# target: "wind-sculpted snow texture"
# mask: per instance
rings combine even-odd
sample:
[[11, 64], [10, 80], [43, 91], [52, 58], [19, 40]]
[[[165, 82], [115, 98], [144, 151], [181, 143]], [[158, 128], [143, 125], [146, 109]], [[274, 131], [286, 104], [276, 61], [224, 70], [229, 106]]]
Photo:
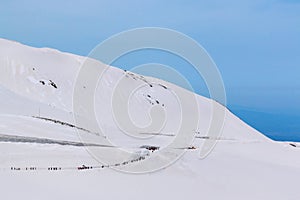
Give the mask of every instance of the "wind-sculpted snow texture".
[[[165, 81], [143, 76], [111, 67], [106, 70], [98, 84], [102, 86], [95, 90], [95, 112], [105, 138], [115, 145], [108, 146], [98, 142], [98, 133], [88, 127], [80, 126], [74, 121], [72, 99], [76, 78], [82, 64], [86, 58], [46, 48], [33, 48], [11, 41], [0, 39], [0, 177], [1, 199], [152, 199], [218, 199], [300, 200], [298, 179], [300, 179], [300, 145], [296, 143], [279, 143], [269, 139], [243, 122], [226, 109], [226, 115], [222, 135], [218, 138], [212, 138], [206, 135], [212, 115], [212, 106], [215, 102], [207, 98], [196, 95], [199, 112], [199, 125], [190, 129], [196, 135], [193, 143], [187, 146], [178, 147], [187, 151], [179, 160], [168, 167], [156, 172], [137, 175], [119, 172], [126, 166], [136, 165], [155, 155], [175, 138], [180, 121], [180, 110], [177, 102], [171, 92], [179, 87]], [[133, 138], [125, 134], [118, 128], [111, 113], [110, 99], [114, 87], [123, 75], [127, 76], [126, 85], [138, 81], [147, 85], [132, 95], [129, 104], [129, 110], [132, 120], [145, 125], [149, 122], [149, 109], [159, 105], [169, 118], [161, 132], [140, 132], [141, 139]], [[93, 157], [90, 148], [100, 151], [118, 148], [128, 150], [130, 156], [117, 163], [102, 163]], [[204, 159], [199, 159], [199, 152], [205, 140], [218, 140], [214, 150]], [[85, 135], [90, 138], [90, 142], [82, 141], [79, 135]]]

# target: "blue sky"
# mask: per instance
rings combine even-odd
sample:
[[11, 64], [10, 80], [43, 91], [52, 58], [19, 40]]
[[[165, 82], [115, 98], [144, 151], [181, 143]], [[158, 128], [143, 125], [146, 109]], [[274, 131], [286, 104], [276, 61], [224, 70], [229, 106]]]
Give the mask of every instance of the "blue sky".
[[[36, 0], [21, 1], [9, 0], [3, 0], [0, 4], [0, 37], [18, 41], [36, 47], [50, 47], [77, 54], [86, 55], [99, 43], [114, 34], [129, 29], [148, 26], [163, 27], [177, 30], [195, 39], [207, 50], [219, 68], [224, 80], [227, 91], [229, 107], [237, 114], [241, 113], [246, 121], [260, 130], [267, 131], [267, 129], [255, 122], [258, 118], [243, 113], [249, 110], [259, 113], [273, 113], [274, 121], [268, 123], [274, 123], [274, 131], [279, 130], [276, 124], [283, 120], [280, 116], [288, 116], [299, 119], [295, 124], [300, 124], [300, 77], [300, 1], [294, 0], [276, 0], [214, 1], [199, 1], [185, 0], [161, 1], [157, 0], [147, 1], [134, 0], [122, 1], [107, 0], [103, 1], [69, 1], [71, 0], [61, 1], [56, 0], [44, 2]], [[116, 65], [129, 65], [140, 64], [148, 59], [141, 59], [134, 63], [125, 59], [118, 61]], [[188, 73], [184, 75], [191, 81], [197, 92], [202, 93], [201, 87], [197, 88], [198, 80], [193, 80], [193, 73]], [[153, 52], [153, 57], [158, 61], [163, 60]], [[300, 131], [300, 126], [289, 131], [295, 132]], [[144, 54], [136, 54], [140, 57]], [[174, 64], [175, 60], [169, 62]]]

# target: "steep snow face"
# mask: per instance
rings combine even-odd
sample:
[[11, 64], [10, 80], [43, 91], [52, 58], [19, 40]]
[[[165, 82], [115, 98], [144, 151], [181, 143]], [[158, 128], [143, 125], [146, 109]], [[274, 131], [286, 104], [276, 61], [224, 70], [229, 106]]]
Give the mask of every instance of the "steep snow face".
[[[45, 48], [40, 49], [30, 47], [0, 38], [0, 171], [1, 181], [1, 196], [5, 199], [29, 198], [34, 199], [60, 199], [64, 198], [81, 199], [85, 198], [94, 199], [104, 198], [111, 199], [129, 198], [136, 199], [193, 199], [202, 197], [206, 199], [285, 199], [300, 200], [297, 181], [300, 177], [299, 144], [278, 143], [270, 140], [246, 124], [226, 109], [223, 131], [214, 150], [206, 159], [200, 160], [199, 153], [204, 141], [212, 139], [206, 136], [212, 118], [214, 101], [196, 94], [197, 107], [199, 111], [199, 124], [189, 129], [195, 134], [195, 139], [184, 156], [168, 168], [152, 174], [135, 175], [123, 174], [110, 169], [111, 166], [102, 165], [90, 155], [84, 147], [78, 132], [91, 136], [91, 142], [94, 137], [89, 128], [76, 125], [73, 116], [73, 92], [79, 71], [86, 58]], [[143, 157], [148, 157], [157, 153], [157, 149], [162, 148], [173, 141], [180, 123], [180, 106], [173, 92], [178, 89], [187, 95], [191, 93], [165, 81], [139, 75], [112, 67], [109, 67], [102, 76], [95, 91], [95, 109], [96, 117], [106, 137], [113, 142], [114, 146], [102, 146], [95, 139], [94, 143], [85, 144], [98, 149], [125, 148], [135, 153], [130, 159], [134, 163], [114, 163], [118, 167], [133, 164]], [[123, 133], [115, 122], [111, 103], [115, 88], [121, 77], [125, 77], [125, 86], [130, 87], [138, 82], [146, 84], [130, 96], [128, 107], [131, 119], [141, 125], [146, 126], [151, 120], [148, 112], [155, 107], [163, 109], [167, 117], [166, 123], [159, 135], [152, 133], [140, 133], [147, 139], [137, 140]], [[108, 67], [98, 61], [94, 61], [101, 67]], [[82, 87], [84, 98], [84, 91], [91, 89]], [[123, 98], [121, 92], [118, 98]], [[30, 192], [30, 197], [26, 195]]]
[[[74, 86], [79, 70], [86, 58], [46, 48], [39, 49], [25, 46], [16, 42], [0, 39], [0, 83], [2, 86], [2, 90], [6, 90], [5, 94], [17, 95], [21, 98], [26, 98], [35, 102], [30, 105], [30, 102], [22, 100], [21, 102], [28, 102], [31, 111], [31, 115], [36, 115], [40, 112], [52, 115], [59, 110], [63, 110], [69, 117], [62, 119], [70, 121], [72, 112], [72, 97]], [[149, 123], [149, 116], [147, 112], [154, 106], [162, 106], [170, 119], [170, 123], [166, 124], [165, 133], [174, 133], [180, 123], [180, 106], [172, 93], [172, 88], [178, 88], [177, 86], [158, 79], [136, 75], [132, 73], [127, 73], [128, 80], [127, 85], [137, 81], [144, 82], [142, 81], [154, 82], [153, 87], [145, 87], [135, 93], [131, 99], [129, 107], [132, 119], [140, 124], [145, 124]], [[99, 110], [97, 117], [103, 128], [115, 133], [120, 132], [115, 124], [110, 106], [114, 88], [125, 72], [116, 68], [110, 67], [105, 72], [99, 83], [99, 86], [96, 91], [96, 110]], [[235, 139], [239, 138], [245, 140], [267, 140], [262, 135], [245, 124], [227, 111], [227, 113], [224, 125], [224, 137]], [[195, 132], [200, 133], [204, 136], [208, 129], [212, 118], [212, 107], [213, 101], [197, 95], [199, 114], [199, 123], [198, 127], [191, 127]], [[8, 96], [5, 102], [13, 102], [15, 97]], [[28, 115], [25, 110], [19, 109], [24, 115]], [[99, 62], [99, 66], [106, 66], [104, 65]], [[39, 102], [38, 106], [35, 104]], [[49, 110], [56, 110], [49, 112]]]

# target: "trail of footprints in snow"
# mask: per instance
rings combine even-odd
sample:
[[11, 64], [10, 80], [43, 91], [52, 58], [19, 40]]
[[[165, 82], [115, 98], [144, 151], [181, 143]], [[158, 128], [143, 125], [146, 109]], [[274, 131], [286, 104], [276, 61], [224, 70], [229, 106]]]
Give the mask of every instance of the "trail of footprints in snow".
[[[119, 167], [131, 164], [132, 163], [139, 162], [146, 159], [146, 158], [147, 157], [143, 156], [138, 157], [138, 158], [127, 161], [121, 162], [123, 163], [118, 163], [110, 165], [102, 165], [90, 166], [84, 165], [76, 167], [60, 167], [56, 166], [42, 167], [37, 167], [33, 166], [27, 167], [10, 167], [10, 170], [13, 171], [57, 171], [76, 170], [80, 171], [84, 170], [88, 170], [105, 169], [115, 167]], [[6, 170], [8, 168], [2, 168], [2, 170]]]
[[55, 119], [48, 118], [44, 117], [36, 116], [31, 116], [34, 118], [50, 122], [57, 124], [59, 124], [65, 126], [66, 126], [80, 130], [90, 133], [92, 133], [98, 135], [97, 133], [94, 133], [89, 130], [79, 127], [70, 123], [65, 122]]
[[[56, 166], [44, 167], [37, 167], [33, 166], [27, 167], [11, 167], [10, 170], [13, 171], [56, 171], [75, 170], [81, 171], [84, 170], [88, 170], [105, 169], [115, 167], [119, 167], [128, 165], [134, 163], [139, 162], [146, 159], [146, 157], [150, 156], [150, 153], [144, 156], [138, 156], [137, 158], [122, 162], [123, 163], [119, 163], [108, 165], [104, 165], [90, 166], [84, 165], [76, 167], [60, 167]], [[160, 147], [145, 145], [140, 147], [141, 148], [146, 149], [153, 153], [154, 152], [160, 149], [158, 148]], [[5, 168], [2, 168], [2, 170], [5, 170]]]
[[[115, 167], [119, 167], [128, 165], [134, 163], [142, 161], [146, 159], [146, 157], [148, 157], [151, 155], [149, 154], [145, 155], [147, 156], [140, 156], [134, 159], [122, 162], [123, 163], [118, 163], [110, 165], [102, 165], [90, 166], [84, 165], [76, 167], [60, 167], [56, 166], [44, 167], [37, 167], [33, 166], [27, 167], [11, 167], [10, 170], [13, 171], [56, 171], [75, 170], [81, 171], [84, 170], [88, 170], [105, 169]], [[147, 145], [144, 145], [139, 148], [150, 150], [148, 151], [151, 152], [153, 152], [152, 153], [159, 150], [159, 147]], [[194, 147], [189, 147], [191, 148], [186, 148], [189, 149], [197, 149]], [[5, 170], [7, 168], [2, 168], [2, 170]]]

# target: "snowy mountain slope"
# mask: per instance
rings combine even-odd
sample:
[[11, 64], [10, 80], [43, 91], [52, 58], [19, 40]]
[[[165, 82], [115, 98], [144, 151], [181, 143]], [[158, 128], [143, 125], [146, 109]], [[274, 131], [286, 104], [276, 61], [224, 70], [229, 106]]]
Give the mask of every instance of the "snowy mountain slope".
[[[196, 149], [190, 148], [184, 156], [173, 165], [161, 171], [152, 174], [134, 175], [120, 173], [98, 163], [84, 148], [77, 131], [86, 134], [90, 134], [88, 127], [78, 127], [74, 121], [72, 112], [73, 90], [78, 72], [86, 58], [45, 48], [39, 49], [30, 47], [0, 38], [0, 171], [2, 194], [5, 199], [16, 199], [25, 195], [26, 199], [58, 199], [67, 198], [80, 199], [84, 198], [91, 199], [107, 198], [111, 199], [124, 198], [141, 199], [178, 199], [189, 198], [224, 199], [299, 199], [300, 195], [297, 191], [297, 181], [300, 177], [300, 150], [297, 145], [293, 146], [285, 143], [278, 143], [270, 140], [257, 131], [247, 125], [227, 110], [222, 134], [214, 151], [205, 159], [199, 160], [199, 150], [207, 138], [205, 134], [207, 132], [212, 115], [212, 106], [214, 102], [198, 95], [197, 100], [200, 117], [198, 127], [190, 127], [197, 134], [193, 144]], [[179, 88], [175, 85], [149, 77], [142, 77], [116, 68], [110, 67], [103, 76], [95, 93], [97, 118], [106, 136], [113, 142], [114, 146], [110, 147], [103, 147], [95, 139], [94, 148], [126, 148], [133, 151], [144, 151], [148, 153], [146, 149], [140, 149], [144, 145], [150, 145], [162, 147], [171, 142], [180, 121], [178, 103], [172, 94], [172, 90]], [[161, 135], [142, 140], [134, 140], [122, 132], [115, 123], [110, 104], [114, 87], [125, 73], [128, 78], [126, 84], [133, 84], [138, 81], [156, 82], [150, 87], [146, 86], [133, 95], [129, 107], [133, 120], [146, 125], [149, 121], [149, 116], [146, 112], [154, 106], [163, 106], [168, 119]], [[77, 170], [81, 165], [93, 166], [93, 169]], [[55, 166], [57, 170], [48, 169]], [[16, 189], [21, 193], [14, 193]]]
[[[3, 87], [2, 90], [6, 89], [6, 92], [13, 92], [13, 94], [19, 94], [22, 98], [26, 97], [37, 102], [43, 103], [44, 107], [40, 109], [42, 113], [44, 109], [62, 110], [68, 112], [72, 112], [72, 94], [77, 73], [85, 58], [65, 53], [58, 53], [57, 51], [49, 49], [40, 49], [24, 46], [20, 44], [1, 39], [0, 53], [1, 73], [0, 82]], [[156, 96], [160, 98], [161, 103], [172, 108], [171, 111], [177, 113], [173, 110], [178, 109], [170, 93], [159, 85], [154, 85], [153, 89], [150, 87], [145, 89], [135, 96], [134, 102], [132, 107], [139, 107], [144, 110], [152, 106], [151, 103], [156, 103]], [[97, 101], [102, 103], [107, 104], [111, 101], [112, 89], [119, 79], [125, 72], [116, 68], [110, 67], [105, 73], [99, 84], [102, 85], [101, 90], [96, 92]], [[211, 100], [198, 96], [199, 110], [204, 114], [200, 116], [201, 123], [199, 129], [200, 132], [206, 132], [207, 127], [211, 118]], [[252, 130], [242, 136], [243, 140], [250, 139], [266, 139], [259, 133]], [[246, 127], [242, 122], [234, 117], [228, 112], [229, 117], [234, 119], [235, 125], [238, 124], [240, 128], [251, 129], [250, 127]], [[105, 118], [100, 120], [102, 123], [112, 125], [114, 122], [106, 122], [106, 116], [101, 115], [98, 117], [105, 116]], [[38, 110], [38, 105], [29, 110], [33, 111], [31, 115], [37, 114]], [[172, 87], [176, 87], [175, 85], [159, 80], [159, 83]], [[240, 131], [239, 135], [234, 130], [235, 137], [239, 137], [246, 131]], [[133, 120], [137, 120], [144, 117], [140, 115]], [[56, 85], [57, 89], [51, 85], [52, 81]], [[150, 82], [157, 79], [147, 78]], [[9, 102], [12, 97], [7, 97], [10, 99], [4, 101]], [[132, 74], [132, 79], [135, 79], [134, 74]], [[106, 114], [111, 112], [107, 109]], [[143, 105], [138, 105], [139, 101]], [[231, 125], [231, 120], [227, 120]], [[54, 112], [48, 112], [49, 115]], [[102, 109], [107, 107], [101, 106]]]

